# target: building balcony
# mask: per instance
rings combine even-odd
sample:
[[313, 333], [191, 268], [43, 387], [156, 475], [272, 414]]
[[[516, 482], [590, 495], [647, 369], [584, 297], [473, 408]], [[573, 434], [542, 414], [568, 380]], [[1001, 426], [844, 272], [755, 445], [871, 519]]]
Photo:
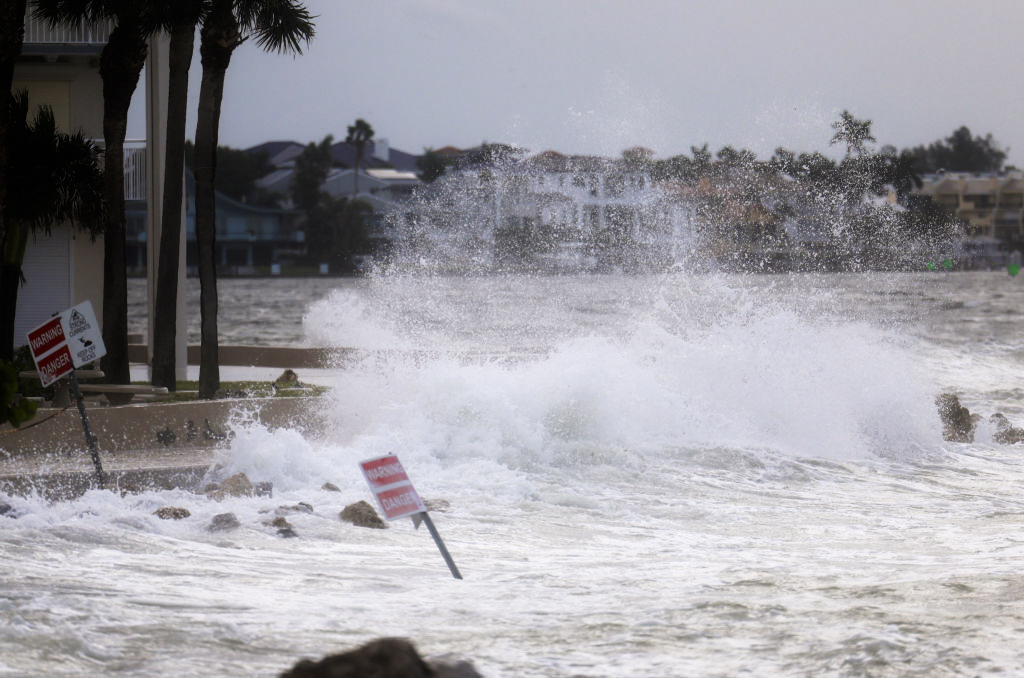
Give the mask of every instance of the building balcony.
[[146, 141], [126, 141], [124, 147], [124, 185], [126, 201], [147, 201], [146, 162]]
[[52, 27], [45, 21], [33, 17], [34, 3], [30, 2], [26, 12], [22, 53], [26, 55], [40, 55], [50, 57], [75, 54], [100, 54], [114, 26], [112, 21], [93, 24], [84, 22], [73, 25], [59, 25]]

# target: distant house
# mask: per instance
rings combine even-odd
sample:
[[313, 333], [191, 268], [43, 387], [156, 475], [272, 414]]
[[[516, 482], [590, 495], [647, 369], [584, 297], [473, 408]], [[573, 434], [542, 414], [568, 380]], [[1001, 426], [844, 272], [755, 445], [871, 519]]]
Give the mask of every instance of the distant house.
[[1024, 173], [987, 174], [955, 173], [951, 172], [925, 176], [919, 192], [932, 197], [936, 203], [968, 223], [968, 237], [981, 237], [994, 238], [1009, 243], [1019, 243], [1024, 237]]
[[[355, 169], [355, 149], [349, 144], [342, 142], [334, 144], [331, 149], [333, 161], [336, 165], [329, 172], [322, 186], [323, 190], [335, 198], [357, 198], [370, 206], [374, 215], [370, 227], [370, 238], [385, 245], [394, 238], [393, 226], [409, 208], [409, 203], [416, 190], [422, 183], [416, 172], [417, 156], [390, 147], [386, 139], [377, 139], [365, 158], [360, 169]], [[281, 208], [292, 208], [291, 187], [295, 171], [295, 161], [305, 147], [295, 142], [269, 142], [246, 150], [266, 153], [275, 169], [255, 183], [267, 192], [284, 196], [280, 202]]]
[[[305, 235], [298, 223], [302, 212], [293, 209], [260, 207], [240, 202], [215, 191], [216, 221], [216, 261], [219, 272], [227, 274], [250, 274], [274, 264], [287, 263], [300, 259], [306, 254]], [[147, 267], [146, 255], [145, 204], [131, 201], [128, 205], [127, 261], [131, 272], [140, 272]], [[186, 176], [186, 264], [190, 274], [197, 273], [198, 257], [195, 224], [195, 180], [190, 171]]]
[[918, 192], [931, 198], [947, 211], [966, 223], [966, 235], [963, 244], [964, 253], [968, 266], [993, 267], [1003, 265], [1012, 252], [1024, 250], [1024, 172], [1014, 171], [1008, 173], [990, 174], [944, 172], [923, 177], [923, 184]]

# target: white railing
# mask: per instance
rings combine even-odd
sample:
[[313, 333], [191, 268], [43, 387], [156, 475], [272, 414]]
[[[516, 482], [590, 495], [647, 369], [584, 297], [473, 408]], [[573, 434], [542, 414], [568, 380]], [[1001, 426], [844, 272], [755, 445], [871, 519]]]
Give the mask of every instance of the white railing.
[[33, 16], [34, 4], [30, 2], [26, 12], [25, 21], [24, 43], [28, 45], [41, 44], [88, 46], [101, 46], [106, 44], [109, 35], [113, 28], [113, 21], [108, 21], [95, 24], [80, 23], [76, 25], [59, 25], [52, 27], [45, 21], [37, 19]]
[[[124, 141], [123, 154], [124, 184], [125, 200], [136, 200], [143, 201], [147, 200], [146, 161], [146, 140], [129, 139]], [[101, 154], [104, 152], [104, 140], [100, 138], [90, 140], [99, 149]]]
[[124, 149], [124, 177], [125, 199], [146, 201], [147, 197], [146, 191], [147, 187], [146, 178], [146, 145], [145, 141], [130, 140], [125, 142]]

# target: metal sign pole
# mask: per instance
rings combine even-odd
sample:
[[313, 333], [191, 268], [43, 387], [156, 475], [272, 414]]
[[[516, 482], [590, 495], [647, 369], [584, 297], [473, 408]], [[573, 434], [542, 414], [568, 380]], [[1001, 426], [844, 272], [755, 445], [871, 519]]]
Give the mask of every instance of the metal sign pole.
[[104, 487], [105, 483], [105, 479], [98, 450], [97, 440], [91, 429], [84, 405], [84, 399], [81, 393], [75, 369], [70, 372], [70, 382], [72, 390], [72, 397], [75, 399], [82, 423], [86, 441], [95, 470], [96, 477], [99, 487]]
[[455, 579], [463, 579], [451, 556], [445, 546], [430, 517], [428, 512], [424, 511], [417, 515], [426, 525], [439, 550]]

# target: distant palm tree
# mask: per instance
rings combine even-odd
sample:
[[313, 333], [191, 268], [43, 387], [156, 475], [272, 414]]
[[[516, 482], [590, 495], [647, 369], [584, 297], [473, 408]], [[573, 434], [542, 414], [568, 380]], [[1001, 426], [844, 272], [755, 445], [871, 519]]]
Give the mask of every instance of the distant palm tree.
[[303, 44], [308, 44], [315, 32], [313, 18], [303, 4], [295, 0], [211, 0], [201, 31], [200, 51], [203, 71], [200, 88], [195, 143], [194, 171], [196, 178], [196, 225], [200, 283], [201, 343], [199, 397], [208, 399], [213, 398], [220, 386], [217, 331], [216, 248], [214, 186], [220, 116], [225, 76], [233, 51], [250, 36], [255, 36], [257, 44], [265, 50], [301, 53]]
[[127, 312], [126, 229], [123, 151], [127, 128], [128, 110], [148, 53], [148, 37], [159, 28], [148, 3], [143, 0], [35, 0], [35, 15], [53, 25], [112, 20], [115, 24], [101, 53], [99, 69], [103, 84], [104, 190], [104, 249], [103, 338], [107, 352], [100, 364], [110, 382], [123, 384], [131, 381], [127, 350]]
[[175, 353], [178, 322], [177, 316], [179, 255], [181, 228], [188, 84], [188, 78], [193, 53], [196, 28], [206, 4], [205, 0], [164, 0], [153, 4], [160, 12], [161, 23], [170, 31], [168, 89], [168, 106], [166, 131], [164, 187], [153, 324], [152, 384], [156, 386], [164, 386], [173, 392], [176, 388], [176, 372]]
[[364, 156], [366, 145], [373, 140], [374, 134], [373, 128], [364, 120], [360, 118], [356, 120], [353, 125], [348, 126], [346, 142], [354, 147], [355, 151], [355, 165], [353, 177], [354, 181], [353, 196], [358, 195], [358, 173]]
[[832, 145], [842, 143], [846, 145], [846, 156], [861, 155], [865, 152], [865, 143], [877, 141], [871, 134], [871, 120], [861, 120], [857, 119], [845, 109], [840, 115], [840, 119], [832, 124], [833, 129], [836, 130], [830, 142]]
[[7, 172], [9, 183], [5, 206], [6, 226], [0, 244], [0, 359], [11, 360], [13, 353], [14, 326], [19, 286], [23, 279], [22, 267], [28, 240], [32, 232], [48, 232], [53, 225], [68, 222], [95, 235], [101, 231], [102, 222], [103, 179], [95, 146], [80, 133], [70, 134], [57, 132], [52, 109], [41, 107], [30, 122], [28, 117], [29, 106], [27, 93], [21, 92], [14, 96], [3, 93], [6, 105], [3, 113], [10, 121]]

